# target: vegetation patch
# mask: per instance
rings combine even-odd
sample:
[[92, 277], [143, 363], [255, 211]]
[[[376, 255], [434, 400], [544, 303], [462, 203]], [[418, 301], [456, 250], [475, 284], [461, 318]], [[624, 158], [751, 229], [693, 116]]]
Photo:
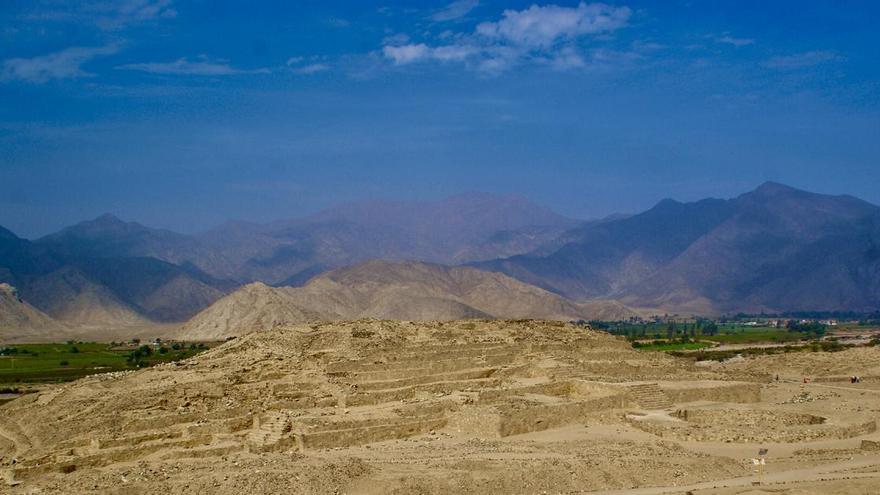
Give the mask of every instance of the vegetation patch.
[[123, 344], [110, 343], [68, 342], [66, 343], [32, 344], [12, 345], [0, 348], [0, 383], [5, 384], [70, 381], [92, 374], [142, 368], [165, 362], [169, 362], [189, 358], [209, 348], [209, 344], [154, 343], [142, 345], [138, 342]]
[[760, 347], [731, 350], [701, 350], [694, 352], [684, 352], [679, 350], [671, 351], [668, 354], [678, 357], [689, 358], [698, 361], [705, 361], [709, 360], [722, 361], [738, 356], [748, 357], [753, 356], [780, 354], [795, 352], [839, 352], [856, 346], [849, 344], [842, 344], [839, 342], [830, 340], [828, 341], [818, 341], [803, 345], [792, 345], [769, 347]]
[[692, 350], [697, 350], [712, 347], [712, 343], [688, 341], [687, 342], [673, 341], [655, 340], [650, 342], [641, 342], [637, 341], [632, 343], [633, 348], [648, 351], [669, 351]]

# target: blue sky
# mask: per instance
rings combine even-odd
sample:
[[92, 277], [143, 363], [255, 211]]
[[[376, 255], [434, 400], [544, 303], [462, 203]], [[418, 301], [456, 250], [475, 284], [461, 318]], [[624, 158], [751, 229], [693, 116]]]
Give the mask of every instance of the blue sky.
[[5, 0], [0, 13], [0, 224], [30, 238], [103, 212], [185, 232], [198, 231], [231, 218], [261, 221], [304, 215], [338, 202], [369, 198], [434, 199], [464, 191], [515, 192], [572, 217], [587, 218], [646, 209], [662, 198], [732, 197], [769, 179], [820, 192], [852, 194], [880, 204], [880, 5], [875, 2], [624, 1], [604, 4], [566, 1], [542, 3], [463, 0], [452, 2], [245, 2], [145, 0], [59, 2]]

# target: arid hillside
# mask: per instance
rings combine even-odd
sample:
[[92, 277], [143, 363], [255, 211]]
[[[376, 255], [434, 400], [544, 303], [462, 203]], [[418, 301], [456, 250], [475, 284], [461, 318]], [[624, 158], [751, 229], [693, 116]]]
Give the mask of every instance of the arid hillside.
[[0, 341], [39, 339], [49, 334], [64, 335], [68, 330], [66, 326], [38, 310], [22, 300], [14, 287], [5, 283], [0, 283]]
[[552, 320], [605, 319], [625, 318], [635, 313], [617, 302], [575, 303], [557, 295], [497, 273], [492, 273], [466, 267], [453, 267], [415, 262], [370, 261], [352, 267], [334, 270], [310, 280], [305, 286], [273, 288], [260, 283], [251, 284], [221, 299], [196, 316], [183, 327], [180, 338], [190, 340], [211, 340], [240, 335], [246, 332], [311, 321], [371, 318], [417, 321], [450, 320], [469, 318], [532, 318]]

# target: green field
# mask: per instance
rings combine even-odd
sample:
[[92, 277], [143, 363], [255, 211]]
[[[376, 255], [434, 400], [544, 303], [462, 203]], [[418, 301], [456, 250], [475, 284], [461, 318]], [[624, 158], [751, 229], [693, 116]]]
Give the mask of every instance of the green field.
[[720, 329], [718, 334], [709, 336], [704, 334], [700, 339], [727, 344], [756, 343], [778, 343], [797, 342], [809, 336], [802, 333], [789, 331], [784, 329], [780, 329], [765, 327], [730, 327]]
[[816, 338], [817, 334], [805, 331], [796, 331], [785, 327], [747, 325], [733, 322], [716, 323], [703, 320], [700, 324], [690, 323], [665, 323], [661, 322], [639, 323], [613, 322], [591, 322], [595, 328], [607, 331], [612, 334], [625, 336], [630, 340], [679, 340], [688, 337], [684, 340], [711, 342], [722, 344], [794, 343], [809, 340]]
[[54, 343], [50, 344], [33, 344], [11, 345], [0, 348], [0, 384], [10, 384], [70, 381], [88, 375], [105, 372], [136, 369], [162, 363], [188, 358], [208, 348], [206, 344], [190, 345], [177, 344], [149, 345], [123, 345], [115, 346], [104, 343]]
[[698, 361], [712, 360], [721, 361], [738, 356], [752, 356], [799, 352], [839, 352], [854, 347], [852, 344], [844, 344], [834, 341], [808, 342], [810, 343], [770, 347], [758, 347], [730, 350], [699, 350], [695, 352], [687, 352], [673, 351], [668, 354], [678, 357], [692, 359]]
[[712, 346], [712, 344], [704, 342], [688, 342], [684, 343], [680, 342], [650, 342], [652, 343], [647, 343], [636, 346], [634, 342], [633, 347], [640, 350], [651, 351], [669, 351], [692, 350], [704, 349]]

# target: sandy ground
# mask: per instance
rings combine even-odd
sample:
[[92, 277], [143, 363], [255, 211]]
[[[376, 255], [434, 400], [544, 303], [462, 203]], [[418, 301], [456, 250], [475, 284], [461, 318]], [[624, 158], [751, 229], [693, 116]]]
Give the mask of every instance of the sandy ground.
[[[134, 372], [91, 377], [19, 399], [0, 407], [0, 462], [7, 481], [0, 493], [223, 493], [331, 493], [398, 494], [411, 493], [862, 494], [880, 493], [880, 434], [875, 430], [880, 407], [880, 348], [861, 348], [835, 353], [803, 353], [769, 356], [698, 366], [657, 353], [633, 351], [625, 342], [604, 334], [550, 322], [516, 321], [469, 321], [442, 323], [367, 321], [301, 326], [247, 335], [183, 363]], [[763, 474], [751, 462], [760, 449], [768, 449]], [[851, 373], [863, 376], [861, 384], [849, 384]]]

